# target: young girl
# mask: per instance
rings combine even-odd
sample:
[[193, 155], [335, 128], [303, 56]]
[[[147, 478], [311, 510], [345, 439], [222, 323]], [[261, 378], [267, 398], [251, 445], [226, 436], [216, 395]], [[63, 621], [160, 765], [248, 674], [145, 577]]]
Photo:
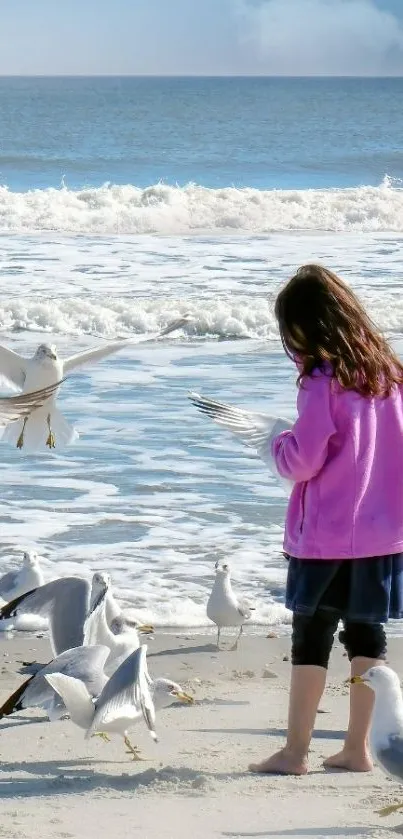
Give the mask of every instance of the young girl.
[[[287, 512], [284, 547], [289, 562], [285, 605], [293, 611], [292, 634], [292, 668], [287, 741], [283, 749], [249, 769], [263, 773], [305, 774], [308, 770], [307, 757], [318, 705], [324, 690], [329, 657], [339, 620], [344, 624], [340, 637], [351, 663], [351, 675], [359, 675], [386, 658], [385, 621], [403, 616], [403, 366], [376, 328], [351, 290], [332, 272], [315, 264], [301, 267], [277, 297], [276, 314], [284, 350], [298, 365], [298, 418], [292, 430], [281, 433], [272, 441], [272, 453], [279, 473], [295, 482]], [[349, 726], [342, 751], [326, 760], [324, 765], [355, 771], [369, 771], [372, 765], [367, 743], [374, 694], [355, 685], [351, 686]]]

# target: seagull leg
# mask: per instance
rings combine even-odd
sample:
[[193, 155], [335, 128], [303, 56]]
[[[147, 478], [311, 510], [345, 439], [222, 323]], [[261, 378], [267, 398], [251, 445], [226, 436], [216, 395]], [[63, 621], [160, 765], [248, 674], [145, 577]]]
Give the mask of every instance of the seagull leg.
[[221, 630], [219, 626], [217, 628], [217, 649], [220, 650], [220, 636]]
[[110, 738], [106, 732], [96, 732], [92, 734], [91, 737], [99, 737], [105, 742], [110, 742]]
[[241, 625], [239, 632], [234, 644], [230, 649], [230, 651], [236, 651], [238, 648], [238, 643], [243, 632], [243, 626]]
[[47, 416], [47, 423], [49, 431], [49, 433], [48, 437], [46, 441], [46, 446], [50, 448], [50, 449], [55, 448], [55, 437], [52, 431], [51, 426], [51, 417], [50, 412]]
[[139, 748], [135, 746], [132, 745], [127, 735], [124, 735], [124, 742], [127, 748], [127, 753], [132, 755], [133, 760], [136, 761], [142, 761], [145, 759], [141, 757]]
[[374, 812], [382, 817], [386, 817], [403, 808], [403, 802], [398, 803], [400, 804], [390, 805], [385, 807], [380, 809]]
[[18, 449], [22, 449], [24, 444], [24, 436], [25, 428], [29, 417], [25, 417], [23, 422], [23, 426], [21, 432], [17, 441], [16, 446]]

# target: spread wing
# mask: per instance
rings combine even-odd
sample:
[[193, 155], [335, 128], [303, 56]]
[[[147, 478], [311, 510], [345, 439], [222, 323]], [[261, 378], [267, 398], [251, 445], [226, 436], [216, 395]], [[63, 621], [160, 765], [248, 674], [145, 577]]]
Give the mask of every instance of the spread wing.
[[193, 392], [189, 394], [189, 398], [195, 407], [214, 421], [229, 431], [245, 445], [255, 450], [260, 457], [266, 464], [281, 483], [288, 495], [292, 487], [293, 483], [279, 475], [272, 455], [270, 446], [272, 439], [282, 432], [289, 430], [293, 427], [293, 423], [289, 420], [267, 414], [251, 412], [202, 396], [197, 393]]
[[0, 426], [4, 426], [13, 421], [29, 416], [31, 412], [42, 406], [46, 401], [60, 386], [61, 381], [48, 387], [37, 391], [24, 393], [17, 396], [0, 397]]
[[58, 655], [66, 650], [82, 645], [84, 638], [84, 625], [88, 610], [90, 590], [90, 585], [86, 580], [76, 577], [58, 578], [35, 589], [15, 599], [0, 609], [0, 620], [15, 617], [21, 614], [37, 614], [49, 619], [50, 639], [54, 654]]
[[142, 713], [152, 736], [156, 739], [154, 728], [154, 708], [151, 696], [145, 677], [143, 666], [146, 648], [144, 644], [125, 659], [108, 681], [97, 701], [94, 719], [89, 734], [95, 731], [102, 730], [102, 726], [115, 720], [122, 718], [137, 720]]
[[106, 680], [103, 668], [110, 651], [107, 647], [99, 645], [90, 647], [78, 647], [63, 652], [34, 675], [27, 685], [23, 698], [23, 707], [37, 706], [49, 699], [49, 684], [45, 677], [50, 674], [61, 673], [75, 678], [83, 682], [90, 696], [97, 697], [101, 692]]
[[0, 375], [10, 383], [15, 386], [22, 389], [25, 380], [26, 360], [15, 352], [4, 346], [0, 345]]
[[83, 352], [70, 357], [64, 361], [63, 367], [64, 373], [68, 373], [89, 363], [96, 362], [128, 346], [152, 342], [177, 330], [190, 320], [190, 315], [184, 315], [183, 317], [176, 319], [167, 325], [163, 330], [149, 335], [145, 338], [141, 337], [135, 338], [122, 339], [117, 341], [106, 342], [100, 346]]

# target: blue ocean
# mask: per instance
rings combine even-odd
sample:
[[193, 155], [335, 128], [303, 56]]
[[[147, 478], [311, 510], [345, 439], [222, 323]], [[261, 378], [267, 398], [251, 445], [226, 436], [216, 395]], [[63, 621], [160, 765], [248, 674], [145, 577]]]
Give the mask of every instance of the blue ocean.
[[187, 311], [194, 317], [183, 331], [157, 343], [131, 347], [67, 379], [60, 393], [59, 405], [81, 435], [71, 447], [56, 452], [28, 456], [2, 442], [1, 552], [3, 572], [19, 565], [21, 549], [36, 550], [42, 557], [46, 578], [108, 569], [118, 597], [140, 617], [158, 626], [203, 627], [207, 622], [205, 607], [217, 558], [230, 562], [235, 589], [255, 602], [257, 627], [289, 620], [284, 601], [285, 566], [281, 551], [286, 499], [263, 463], [222, 430], [197, 413], [186, 397], [190, 389], [244, 407], [292, 417], [295, 413], [295, 371], [281, 349], [273, 312], [275, 294], [295, 269], [306, 261], [319, 261], [340, 273], [358, 292], [376, 321], [403, 354], [403, 150], [403, 79], [191, 78], [0, 78], [0, 342], [29, 357], [42, 340], [55, 343], [64, 356], [116, 337], [147, 336]]

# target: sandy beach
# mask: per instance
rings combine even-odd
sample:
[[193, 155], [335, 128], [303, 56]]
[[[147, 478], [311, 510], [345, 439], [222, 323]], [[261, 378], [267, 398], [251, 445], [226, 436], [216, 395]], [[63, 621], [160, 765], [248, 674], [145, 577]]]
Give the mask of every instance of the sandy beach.
[[[285, 729], [289, 670], [289, 637], [264, 638], [246, 634], [236, 652], [214, 650], [213, 636], [160, 634], [149, 642], [149, 667], [152, 675], [169, 675], [194, 692], [195, 706], [173, 706], [157, 714], [158, 744], [152, 743], [143, 724], [132, 730], [131, 741], [141, 747], [145, 762], [132, 762], [118, 737], [107, 744], [97, 738], [85, 742], [82, 731], [66, 720], [49, 724], [40, 710], [27, 711], [1, 721], [0, 834], [8, 839], [44, 839], [118, 836], [123, 839], [139, 836], [151, 839], [185, 839], [269, 837], [394, 837], [403, 823], [403, 813], [382, 820], [373, 810], [403, 798], [403, 791], [376, 768], [371, 774], [356, 774], [324, 771], [321, 760], [339, 748], [347, 719], [348, 689], [344, 683], [349, 667], [340, 645], [336, 645], [312, 747], [310, 775], [303, 777], [258, 777], [246, 772], [249, 761], [261, 758], [281, 744]], [[0, 698], [1, 702], [27, 677], [24, 662], [46, 662], [51, 657], [48, 639], [20, 634], [13, 638], [0, 637]], [[390, 640], [390, 665], [402, 672], [401, 639]]]

